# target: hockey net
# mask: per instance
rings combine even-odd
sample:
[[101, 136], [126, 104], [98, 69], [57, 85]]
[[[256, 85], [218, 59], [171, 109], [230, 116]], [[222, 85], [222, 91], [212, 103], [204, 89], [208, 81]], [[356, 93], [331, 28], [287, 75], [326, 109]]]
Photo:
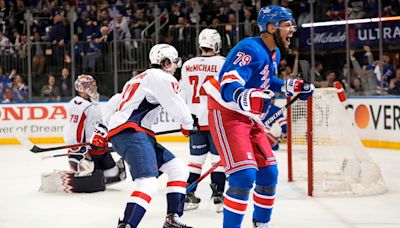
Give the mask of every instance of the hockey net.
[[288, 110], [287, 116], [288, 124], [288, 175], [289, 181], [307, 181], [308, 187], [308, 195], [313, 196], [345, 196], [356, 195], [358, 196], [379, 194], [386, 191], [386, 186], [381, 175], [380, 169], [376, 163], [372, 160], [363, 146], [356, 132], [349, 115], [338, 97], [336, 88], [327, 88], [325, 89], [316, 89], [312, 97], [307, 101], [296, 101]]

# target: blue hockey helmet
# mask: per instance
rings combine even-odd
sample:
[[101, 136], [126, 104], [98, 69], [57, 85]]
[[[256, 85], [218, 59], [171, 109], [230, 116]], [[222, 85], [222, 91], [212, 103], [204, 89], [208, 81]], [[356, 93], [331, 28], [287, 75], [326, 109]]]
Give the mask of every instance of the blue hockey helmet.
[[257, 20], [260, 31], [262, 33], [267, 31], [267, 26], [269, 23], [273, 23], [278, 29], [280, 21], [293, 20], [293, 16], [290, 10], [280, 6], [270, 5], [265, 7], [261, 8], [258, 16], [258, 20]]

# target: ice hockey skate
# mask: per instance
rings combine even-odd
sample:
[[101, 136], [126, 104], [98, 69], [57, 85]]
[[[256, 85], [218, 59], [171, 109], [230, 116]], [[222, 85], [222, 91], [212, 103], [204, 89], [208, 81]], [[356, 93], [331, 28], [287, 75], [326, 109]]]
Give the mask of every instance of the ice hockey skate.
[[194, 210], [198, 208], [201, 201], [201, 199], [195, 196], [194, 193], [195, 192], [188, 192], [185, 199], [184, 211]]
[[219, 191], [218, 192], [217, 185], [213, 183], [211, 183], [210, 186], [212, 190], [212, 199], [214, 204], [216, 208], [216, 212], [219, 213], [223, 212], [223, 192]]
[[256, 228], [268, 228], [268, 223], [264, 223], [258, 222], [254, 220], [253, 221], [253, 227]]
[[193, 228], [190, 226], [188, 226], [184, 224], [184, 223], [179, 220], [179, 218], [178, 214], [168, 214], [166, 218], [166, 220], [164, 224], [163, 228]]

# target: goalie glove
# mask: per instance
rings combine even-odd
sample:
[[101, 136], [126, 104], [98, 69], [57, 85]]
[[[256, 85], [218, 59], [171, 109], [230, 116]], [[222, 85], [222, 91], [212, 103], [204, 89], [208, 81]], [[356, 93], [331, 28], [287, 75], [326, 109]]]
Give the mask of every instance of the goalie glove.
[[312, 84], [306, 83], [302, 81], [304, 80], [293, 79], [289, 79], [287, 80], [286, 80], [284, 85], [283, 92], [284, 92], [286, 96], [291, 97], [289, 96], [294, 96], [295, 93], [300, 93], [300, 99], [303, 100], [307, 100], [308, 97], [312, 95], [315, 89], [314, 85]]
[[94, 163], [91, 159], [87, 149], [86, 147], [82, 147], [81, 149], [77, 151], [73, 151], [73, 150], [68, 151], [68, 159], [71, 170], [78, 176], [85, 176], [91, 174], [94, 170]]
[[181, 129], [182, 134], [187, 137], [191, 135], [196, 134], [199, 130], [199, 121], [197, 116], [193, 114], [191, 114], [193, 119], [193, 128], [189, 130], [190, 129], [186, 129], [185, 126], [182, 126]]
[[94, 131], [94, 132], [90, 140], [90, 146], [92, 150], [90, 152], [91, 154], [96, 155], [100, 155], [105, 153], [107, 145], [107, 139], [108, 131], [107, 127], [102, 124], [98, 124]]
[[251, 88], [249, 89], [243, 89], [240, 91], [235, 92], [234, 96], [235, 98], [236, 103], [239, 105], [240, 109], [244, 111], [248, 111], [255, 114], [259, 114], [266, 113], [271, 102], [271, 100], [274, 96], [274, 94], [271, 90], [267, 90]]

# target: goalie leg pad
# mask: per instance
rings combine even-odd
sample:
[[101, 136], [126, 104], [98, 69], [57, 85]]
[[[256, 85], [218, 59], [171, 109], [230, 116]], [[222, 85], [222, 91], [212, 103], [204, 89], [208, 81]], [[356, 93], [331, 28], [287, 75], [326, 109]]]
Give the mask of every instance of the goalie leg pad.
[[72, 172], [56, 170], [52, 170], [54, 171], [47, 173], [43, 173], [41, 177], [41, 185], [39, 189], [40, 192], [48, 193], [63, 192], [71, 193], [73, 189], [72, 184], [71, 186], [71, 181], [73, 174]]
[[73, 192], [80, 193], [90, 193], [94, 192], [103, 191], [105, 190], [105, 184], [103, 171], [99, 170], [95, 170], [91, 175], [78, 177], [74, 176], [72, 179]]
[[103, 171], [97, 170], [91, 174], [86, 176], [76, 176], [71, 172], [66, 171], [54, 170], [53, 172], [49, 173], [42, 174], [41, 181], [42, 182], [39, 191], [42, 192], [48, 193], [63, 192], [70, 193], [74, 192], [79, 193], [83, 192], [88, 193], [101, 191], [105, 191], [105, 187]]

